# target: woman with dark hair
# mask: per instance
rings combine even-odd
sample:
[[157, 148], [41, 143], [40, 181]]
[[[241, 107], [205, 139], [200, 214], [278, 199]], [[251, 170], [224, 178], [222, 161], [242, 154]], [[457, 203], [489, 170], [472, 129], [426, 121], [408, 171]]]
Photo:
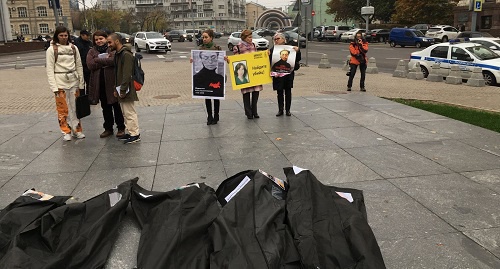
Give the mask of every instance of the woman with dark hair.
[[354, 40], [350, 44], [349, 48], [351, 56], [350, 63], [349, 79], [348, 80], [347, 91], [351, 91], [354, 78], [358, 65], [361, 73], [360, 84], [360, 91], [366, 92], [365, 85], [365, 78], [367, 66], [367, 58], [366, 54], [368, 51], [368, 42], [362, 38], [362, 34], [359, 30], [355, 35]]
[[91, 72], [89, 82], [89, 98], [92, 104], [97, 104], [100, 100], [104, 121], [103, 125], [104, 131], [99, 137], [104, 138], [113, 135], [113, 126], [115, 122], [118, 130], [115, 137], [121, 137], [125, 135], [125, 127], [123, 114], [119, 103], [117, 97], [114, 96], [115, 89], [114, 88], [115, 80], [114, 71], [114, 61], [115, 51], [111, 51], [108, 47], [107, 42], [107, 33], [98, 29], [93, 35], [92, 41], [93, 43], [93, 48], [88, 52], [86, 60], [88, 68]]
[[78, 49], [74, 45], [69, 43], [70, 34], [67, 28], [63, 26], [58, 26], [55, 31], [52, 43], [46, 52], [46, 69], [50, 90], [54, 93], [58, 115], [59, 126], [63, 135], [63, 140], [68, 141], [72, 140], [72, 136], [78, 139], [83, 139], [85, 136], [82, 131], [81, 123], [76, 114], [76, 107], [75, 102], [76, 98], [84, 88], [84, 84], [83, 69]]
[[[260, 118], [257, 111], [257, 105], [259, 93], [263, 89], [262, 85], [257, 85], [259, 86], [255, 86], [241, 89], [243, 96], [243, 101], [244, 105], [245, 113], [248, 119]], [[256, 48], [252, 41], [252, 31], [247, 29], [247, 30], [242, 31], [241, 36], [240, 34], [241, 41], [238, 45], [233, 47], [233, 54], [242, 54], [256, 52]]]
[[[208, 116], [207, 119], [207, 125], [217, 124], [219, 120], [220, 99], [213, 99], [213, 116], [212, 113], [212, 103], [211, 99], [206, 98], [205, 101], [206, 108]], [[202, 42], [198, 49], [201, 50], [211, 50], [222, 51], [221, 47], [213, 43], [214, 35], [213, 30], [210, 29], [203, 31], [201, 36]], [[219, 74], [215, 74], [215, 69], [213, 70], [204, 70], [207, 72], [214, 72], [214, 76]], [[191, 58], [190, 60], [191, 64], [193, 61]]]
[[240, 63], [237, 64], [234, 69], [234, 74], [236, 82], [236, 85], [239, 85], [248, 83], [248, 72], [247, 68], [245, 64], [240, 62]]

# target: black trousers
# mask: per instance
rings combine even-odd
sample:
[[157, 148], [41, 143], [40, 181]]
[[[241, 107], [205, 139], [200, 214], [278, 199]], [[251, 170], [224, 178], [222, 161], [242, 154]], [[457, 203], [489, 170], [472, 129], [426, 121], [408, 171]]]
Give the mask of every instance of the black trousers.
[[[364, 64], [360, 64], [359, 66], [361, 74], [360, 83], [360, 87], [363, 88], [365, 87], [365, 79], [367, 66], [365, 62]], [[352, 64], [350, 64], [350, 74], [348, 82], [348, 88], [351, 88], [353, 83], [353, 80], [357, 70], [358, 65]]]
[[[220, 100], [216, 99], [214, 99], [213, 102], [214, 103], [213, 108], [213, 117], [218, 119], [219, 112], [220, 106]], [[211, 99], [205, 99], [205, 103], [207, 112], [209, 118], [212, 118], [212, 103]]]
[[277, 90], [277, 95], [279, 111], [283, 111], [284, 106], [285, 108], [285, 109], [288, 113], [290, 111], [292, 95], [291, 90], [291, 88], [284, 88], [286, 89], [281, 89]]
[[100, 90], [99, 97], [101, 105], [104, 120], [103, 127], [106, 130], [113, 131], [113, 126], [115, 122], [118, 130], [125, 130], [124, 118], [119, 102], [116, 102], [112, 104], [108, 104], [105, 89], [103, 85], [101, 85]]
[[[257, 110], [257, 104], [259, 96], [259, 91], [253, 91], [255, 92], [247, 93], [243, 94], [243, 100], [245, 112], [246, 117], [247, 116], [253, 116], [258, 115]], [[250, 97], [251, 94], [251, 99]]]

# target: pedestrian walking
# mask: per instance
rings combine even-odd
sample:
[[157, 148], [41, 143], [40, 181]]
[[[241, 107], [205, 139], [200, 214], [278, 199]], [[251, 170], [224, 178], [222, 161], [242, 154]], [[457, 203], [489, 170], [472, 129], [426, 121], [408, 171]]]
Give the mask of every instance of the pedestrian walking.
[[107, 38], [108, 47], [112, 50], [116, 52], [114, 60], [115, 72], [115, 88], [114, 95], [118, 98], [123, 114], [125, 126], [128, 132], [128, 134], [118, 137], [119, 140], [123, 140], [125, 144], [129, 144], [141, 141], [139, 129], [138, 118], [135, 106], [135, 101], [139, 101], [135, 88], [133, 84], [132, 77], [134, 66], [134, 56], [131, 51], [131, 47], [129, 44], [123, 45], [121, 36], [115, 33], [111, 33]]
[[[224, 78], [220, 75], [215, 72], [217, 65], [217, 59], [215, 59], [215, 62], [211, 62], [206, 65], [203, 58], [202, 56], [203, 69], [194, 76], [194, 80], [195, 86], [197, 83], [206, 84], [204, 82], [205, 78], [210, 77], [217, 80], [224, 82]], [[207, 117], [207, 125], [217, 124], [219, 120], [220, 100], [216, 99], [213, 100], [213, 115], [212, 112], [212, 99], [205, 99], [205, 104], [208, 116]], [[214, 34], [213, 30], [209, 29], [204, 31], [203, 31], [201, 36], [202, 42], [198, 49], [201, 50], [213, 50], [220, 51], [223, 49], [219, 46], [214, 44], [213, 40], [214, 38]], [[207, 65], [213, 65], [214, 68], [209, 68]], [[193, 63], [193, 59], [191, 58], [189, 63]], [[208, 85], [203, 85], [203, 87], [208, 87]], [[206, 60], [211, 61], [210, 58]], [[197, 79], [198, 76], [201, 79]]]
[[97, 104], [100, 100], [104, 122], [103, 124], [104, 132], [99, 135], [103, 138], [113, 135], [114, 125], [116, 122], [117, 130], [116, 137], [123, 137], [125, 134], [125, 127], [123, 114], [118, 99], [114, 94], [115, 90], [115, 72], [114, 63], [115, 51], [111, 51], [107, 43], [107, 33], [100, 30], [93, 33], [93, 46], [87, 54], [86, 61], [90, 74], [88, 89], [90, 102]]
[[357, 70], [358, 65], [360, 70], [361, 75], [360, 82], [360, 89], [362, 92], [366, 92], [365, 84], [365, 80], [367, 65], [367, 58], [366, 54], [368, 51], [368, 43], [362, 36], [362, 32], [358, 31], [355, 36], [354, 40], [350, 44], [349, 48], [351, 56], [350, 62], [349, 81], [348, 79], [347, 91], [351, 91], [352, 87], [353, 80]]
[[[263, 90], [262, 84], [257, 86], [249, 87], [241, 89], [241, 93], [243, 94], [243, 101], [244, 105], [245, 113], [248, 119], [259, 118], [261, 117], [258, 114], [257, 108], [257, 104], [259, 96], [259, 92]], [[255, 46], [252, 41], [252, 31], [248, 30], [243, 30], [240, 36], [242, 41], [237, 45], [233, 47], [233, 53], [237, 55], [238, 54], [252, 53], [257, 51]]]
[[52, 43], [46, 52], [46, 70], [50, 88], [55, 96], [56, 106], [58, 114], [58, 119], [60, 128], [63, 135], [63, 140], [68, 141], [72, 140], [72, 135], [79, 139], [85, 138], [80, 120], [77, 118], [75, 101], [84, 87], [83, 69], [79, 53], [75, 46], [69, 43], [69, 32], [67, 28], [63, 26], [58, 26], [55, 30]]
[[[290, 107], [291, 109], [293, 83], [295, 74], [294, 71], [300, 67], [301, 53], [298, 47], [294, 46], [293, 48], [296, 52], [294, 69], [288, 74], [279, 73], [273, 76], [273, 90], [277, 91], [278, 109], [278, 113], [275, 115], [278, 117], [283, 115], [286, 110], [286, 116], [291, 116]], [[278, 33], [273, 36], [274, 45], [286, 45], [286, 38], [283, 33]], [[275, 48], [271, 48], [269, 53], [270, 57], [270, 62], [272, 62], [272, 56]], [[290, 66], [288, 62], [284, 61], [282, 56], [282, 59], [278, 63], [282, 61], [284, 65]], [[288, 56], [288, 51], [285, 52], [279, 54]]]
[[85, 85], [88, 87], [90, 75], [90, 71], [86, 63], [87, 55], [90, 50], [93, 46], [93, 42], [90, 38], [90, 34], [87, 30], [84, 30], [80, 31], [80, 36], [74, 40], [74, 44], [78, 49], [80, 54], [81, 60], [83, 66], [83, 70]]

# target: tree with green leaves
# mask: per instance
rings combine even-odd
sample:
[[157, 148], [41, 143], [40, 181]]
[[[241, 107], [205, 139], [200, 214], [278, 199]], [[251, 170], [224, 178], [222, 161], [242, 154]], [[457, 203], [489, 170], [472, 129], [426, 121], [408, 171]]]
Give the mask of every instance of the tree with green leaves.
[[453, 14], [453, 9], [460, 0], [397, 0], [395, 6], [397, 11], [392, 15], [392, 20], [397, 23], [406, 24], [426, 23], [429, 24], [452, 24], [454, 19]]
[[[364, 21], [364, 19], [361, 15], [361, 8], [367, 4], [366, 0], [332, 0], [327, 3], [327, 7], [326, 13], [335, 15], [335, 21], [343, 21], [352, 19]], [[391, 17], [394, 12], [396, 0], [371, 0], [369, 4], [375, 8], [375, 13], [372, 18], [384, 21], [389, 21]]]

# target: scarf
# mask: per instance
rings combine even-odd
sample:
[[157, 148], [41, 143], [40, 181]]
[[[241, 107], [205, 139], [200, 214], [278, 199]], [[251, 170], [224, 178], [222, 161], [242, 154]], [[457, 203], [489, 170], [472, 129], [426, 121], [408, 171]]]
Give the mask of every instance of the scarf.
[[209, 49], [214, 45], [213, 41], [207, 44], [202, 43], [202, 47], [208, 49]]
[[104, 45], [100, 46], [95, 45], [97, 46], [95, 47], [98, 52], [102, 53], [106, 53], [108, 49], [108, 46], [106, 42]]

